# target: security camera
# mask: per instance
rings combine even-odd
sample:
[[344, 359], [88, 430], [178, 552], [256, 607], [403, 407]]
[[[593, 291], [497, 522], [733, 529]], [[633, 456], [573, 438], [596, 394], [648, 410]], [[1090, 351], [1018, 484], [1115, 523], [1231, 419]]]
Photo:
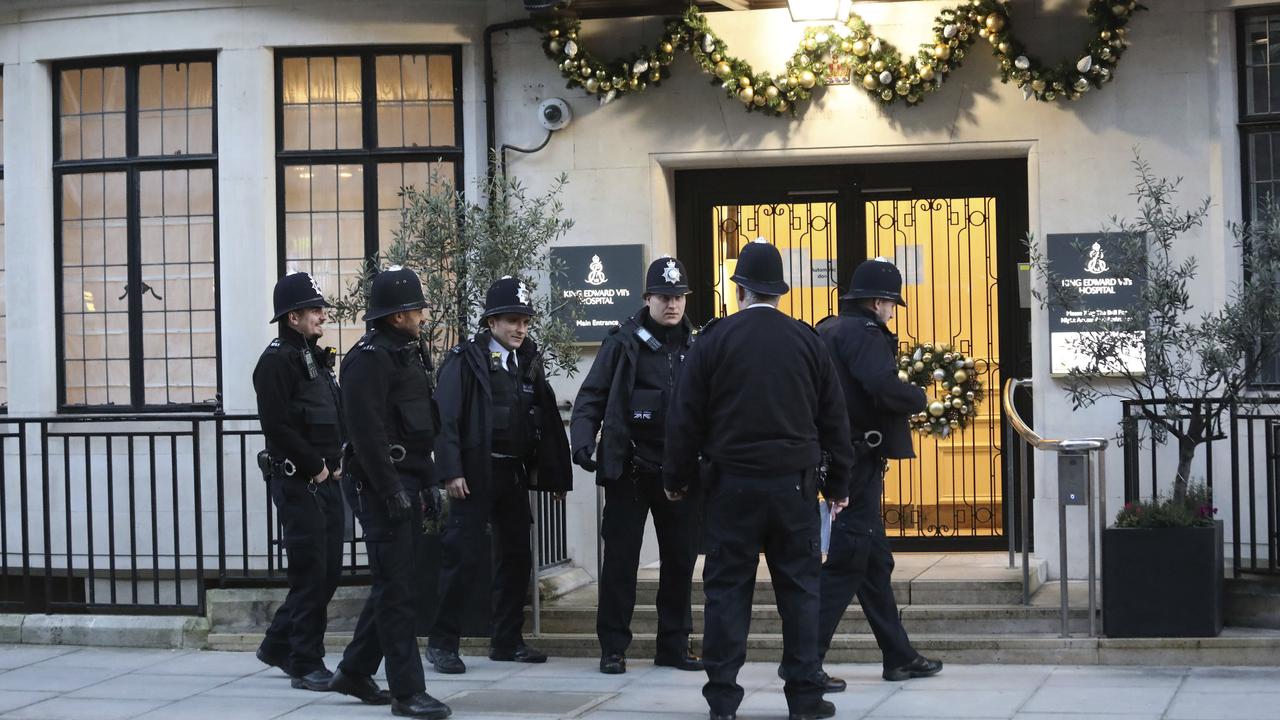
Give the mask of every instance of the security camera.
[[549, 131], [558, 131], [568, 126], [572, 119], [572, 113], [570, 107], [565, 100], [558, 98], [550, 98], [541, 102], [538, 108], [538, 118], [541, 125]]

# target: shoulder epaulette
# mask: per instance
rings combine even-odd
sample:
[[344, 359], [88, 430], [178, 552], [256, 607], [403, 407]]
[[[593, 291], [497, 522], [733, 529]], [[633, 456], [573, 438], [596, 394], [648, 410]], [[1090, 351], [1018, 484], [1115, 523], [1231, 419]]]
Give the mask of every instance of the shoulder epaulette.
[[281, 346], [281, 338], [274, 338], [269, 343], [268, 347], [272, 348], [276, 348]]
[[460, 354], [464, 351], [465, 345], [464, 343], [460, 343], [451, 348], [450, 352], [454, 354]]
[[695, 335], [700, 335], [704, 334], [712, 328], [721, 318], [717, 317], [713, 317], [704, 324], [699, 329], [694, 332]]

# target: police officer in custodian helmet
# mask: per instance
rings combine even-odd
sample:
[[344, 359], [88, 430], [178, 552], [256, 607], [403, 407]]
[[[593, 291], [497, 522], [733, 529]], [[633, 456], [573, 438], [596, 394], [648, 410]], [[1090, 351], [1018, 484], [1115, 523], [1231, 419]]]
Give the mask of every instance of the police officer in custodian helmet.
[[562, 494], [572, 488], [572, 473], [568, 445], [553, 391], [546, 380], [542, 357], [527, 330], [535, 313], [527, 286], [517, 278], [505, 277], [489, 288], [481, 321], [485, 327], [472, 338], [451, 349], [441, 367], [439, 402], [441, 429], [435, 445], [437, 468], [451, 499], [451, 518], [443, 532], [438, 612], [430, 633], [428, 656], [438, 673], [460, 674], [467, 671], [458, 651], [464, 611], [477, 601], [471, 591], [487, 525], [491, 527], [496, 559], [492, 579], [490, 660], [530, 663], [546, 662], [546, 655], [523, 642], [524, 603], [532, 572], [529, 489]]
[[258, 457], [283, 529], [282, 541], [288, 560], [289, 593], [277, 611], [256, 656], [264, 663], [281, 668], [292, 677], [292, 687], [327, 692], [332, 675], [323, 662], [327, 606], [337, 587], [340, 572], [343, 532], [343, 504], [338, 484], [343, 433], [338, 387], [332, 371], [334, 355], [331, 348], [321, 349], [316, 343], [323, 334], [328, 303], [310, 274], [299, 272], [280, 278], [273, 291], [274, 323], [278, 323], [278, 336], [265, 348], [252, 375], [266, 448]]
[[[690, 293], [683, 263], [667, 256], [653, 261], [646, 274], [645, 306], [606, 337], [575, 400], [571, 426], [574, 461], [590, 472], [596, 472], [597, 483], [606, 489], [601, 531], [604, 545], [596, 630], [601, 648], [600, 671], [609, 675], [626, 672], [625, 654], [632, 638], [630, 626], [635, 604], [638, 566], [647, 516], [652, 512], [661, 562], [656, 603], [658, 618], [655, 664], [693, 671], [703, 670], [703, 664], [689, 651], [688, 642], [692, 629], [691, 586], [696, 554], [695, 536], [696, 518], [692, 502], [667, 500], [662, 486], [665, 422], [693, 335], [693, 327], [685, 315], [686, 295]], [[596, 453], [597, 431], [601, 442]]]
[[706, 600], [703, 652], [708, 680], [703, 689], [713, 720], [733, 718], [745, 692], [735, 680], [745, 658], [759, 553], [764, 550], [783, 623], [782, 677], [791, 719], [832, 717], [835, 706], [822, 699], [818, 645], [820, 530], [816, 476], [824, 449], [832, 455], [824, 494], [840, 508], [846, 502], [852, 455], [844, 398], [829, 353], [812, 329], [777, 310], [778, 298], [790, 290], [784, 281], [780, 254], [772, 245], [759, 240], [742, 248], [732, 280], [738, 285], [739, 312], [707, 325], [690, 351], [666, 429], [665, 488], [672, 497], [686, 496], [701, 454], [709, 464], [706, 513], [707, 551], [704, 572]]
[[[887, 327], [897, 306], [907, 306], [901, 295], [902, 277], [896, 266], [881, 257], [861, 263], [855, 270], [840, 315], [819, 322], [818, 330], [836, 365], [848, 408], [855, 458], [852, 488], [848, 507], [833, 520], [829, 552], [822, 569], [822, 590], [820, 614], [821, 647], [824, 657], [839, 621], [856, 594], [883, 654], [883, 679], [894, 681], [937, 674], [943, 663], [925, 658], [913, 649], [901, 622], [890, 582], [894, 563], [882, 523], [881, 502], [887, 460], [915, 456], [907, 417], [926, 406], [926, 396], [919, 387], [899, 380], [896, 362], [897, 339]], [[829, 692], [844, 691], [845, 681], [822, 675]]]
[[[427, 306], [419, 279], [413, 271], [393, 266], [377, 274], [372, 282], [365, 319], [372, 326], [347, 354], [342, 364], [343, 396], [350, 441], [347, 476], [342, 487], [362, 526], [373, 581], [370, 593], [330, 687], [370, 704], [391, 704], [393, 715], [442, 719], [450, 715], [449, 707], [427, 694], [416, 638], [416, 599], [414, 593], [421, 571], [423, 512], [439, 506], [432, 454], [436, 428], [432, 365], [420, 336]], [[390, 694], [380, 691], [372, 677], [384, 657]]]

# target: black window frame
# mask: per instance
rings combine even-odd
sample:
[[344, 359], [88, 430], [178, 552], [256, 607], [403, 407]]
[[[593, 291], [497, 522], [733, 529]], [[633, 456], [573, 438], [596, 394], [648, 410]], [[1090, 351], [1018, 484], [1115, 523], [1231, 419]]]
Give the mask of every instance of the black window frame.
[[[1271, 113], [1251, 114], [1248, 107], [1248, 42], [1246, 31], [1249, 21], [1255, 18], [1273, 16], [1280, 22], [1280, 5], [1270, 5], [1253, 8], [1241, 9], [1236, 11], [1236, 62], [1238, 98], [1237, 119], [1240, 165], [1242, 219], [1245, 224], [1253, 222], [1255, 213], [1252, 183], [1253, 157], [1248, 145], [1252, 136], [1270, 132], [1280, 134], [1280, 108]], [[1265, 391], [1280, 389], [1280, 357], [1273, 361], [1273, 367], [1257, 369], [1250, 387]], [[1280, 203], [1280, 195], [1275, 199]]]
[[[218, 63], [215, 49], [175, 52], [98, 56], [51, 63], [53, 147], [53, 201], [56, 314], [58, 411], [67, 414], [103, 414], [221, 412], [223, 405], [223, 383], [221, 315], [221, 281], [218, 174]], [[201, 403], [147, 404], [144, 367], [142, 289], [142, 273], [140, 173], [145, 171], [208, 169], [212, 174], [215, 356], [216, 388], [214, 401]], [[124, 172], [126, 177], [128, 271], [129, 297], [129, 352], [131, 400], [130, 404], [69, 405], [67, 401], [62, 264], [62, 180], [65, 175], [92, 173]], [[211, 153], [138, 157], [139, 98], [138, 87], [139, 68], [144, 65], [188, 63], [209, 62], [211, 66]], [[125, 156], [120, 158], [61, 160], [61, 74], [64, 70], [112, 67], [125, 66]]]
[[[454, 170], [453, 184], [456, 190], [461, 191], [464, 174], [464, 140], [462, 80], [462, 46], [447, 44], [398, 44], [394, 45], [312, 46], [276, 49], [274, 53], [274, 108], [276, 165], [277, 275], [283, 275], [286, 267], [285, 167], [306, 164], [360, 165], [363, 172], [363, 224], [365, 260], [372, 259], [380, 252], [379, 244], [377, 168], [380, 163], [394, 162], [407, 163], [452, 161]], [[361, 147], [329, 150], [284, 150], [284, 127], [283, 66], [286, 59], [313, 57], [359, 57], [361, 64]], [[377, 136], [376, 57], [386, 55], [416, 55], [451, 55], [453, 76], [454, 122], [456, 145], [444, 146], [378, 148]]]
[[[3, 367], [3, 381], [5, 388], [5, 399], [0, 404], [0, 415], [8, 414], [8, 394], [11, 389], [9, 385], [9, 365], [6, 358], [4, 358]], [[6, 347], [8, 342], [7, 333], [7, 315], [8, 305], [6, 301], [4, 314], [0, 314], [0, 332], [6, 340]], [[5, 178], [3, 158], [0, 158], [0, 206], [3, 206], [3, 182]], [[0, 96], [2, 96], [4, 83], [3, 84], [4, 65], [0, 63]], [[3, 253], [0, 253], [0, 273], [6, 270], [4, 263], [5, 259]], [[5, 225], [7, 225], [7, 206], [3, 211], [6, 219]], [[0, 132], [0, 146], [3, 142], [3, 132]], [[3, 121], [3, 113], [0, 109], [0, 121]], [[2, 97], [0, 97], [0, 108], [3, 108]], [[5, 244], [8, 241], [6, 233]]]

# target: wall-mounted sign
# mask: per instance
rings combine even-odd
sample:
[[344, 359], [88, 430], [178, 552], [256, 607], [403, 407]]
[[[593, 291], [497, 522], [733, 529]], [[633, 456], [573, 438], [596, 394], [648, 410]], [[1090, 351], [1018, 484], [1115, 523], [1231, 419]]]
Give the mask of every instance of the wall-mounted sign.
[[[1107, 256], [1117, 256], [1116, 239], [1096, 233], [1050, 234], [1046, 235], [1047, 257], [1055, 281], [1075, 294], [1069, 307], [1049, 305], [1049, 324], [1051, 344], [1051, 374], [1065, 374], [1074, 368], [1085, 367], [1090, 334], [1102, 331], [1115, 332], [1117, 327], [1124, 327], [1133, 321], [1132, 310], [1139, 293], [1138, 281], [1124, 274]], [[1104, 374], [1113, 374], [1125, 370], [1141, 372], [1146, 364], [1141, 349], [1141, 332], [1136, 332], [1129, 341], [1119, 343], [1110, 368], [1103, 366]]]
[[550, 251], [553, 262], [562, 266], [566, 274], [555, 277], [552, 288], [555, 297], [563, 299], [576, 299], [578, 313], [574, 323], [577, 341], [585, 343], [596, 343], [602, 341], [612, 329], [637, 312], [643, 303], [643, 281], [646, 268], [643, 245], [611, 245], [607, 246], [552, 247]]

